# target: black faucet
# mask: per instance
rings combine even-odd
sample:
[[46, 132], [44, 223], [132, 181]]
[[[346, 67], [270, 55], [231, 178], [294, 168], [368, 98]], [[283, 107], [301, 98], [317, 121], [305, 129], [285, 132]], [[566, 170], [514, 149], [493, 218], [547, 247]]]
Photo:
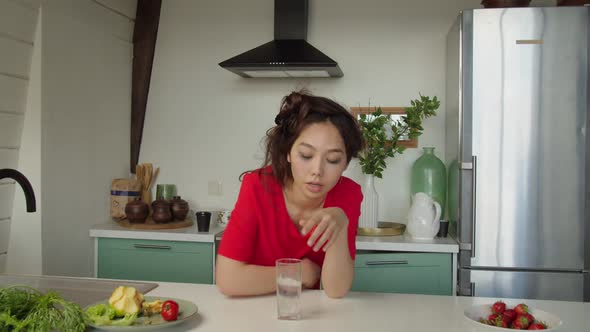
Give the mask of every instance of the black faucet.
[[0, 179], [7, 178], [11, 178], [18, 182], [22, 188], [24, 192], [26, 201], [26, 206], [27, 212], [36, 212], [36, 204], [34, 192], [32, 186], [28, 180], [23, 174], [16, 170], [7, 168], [5, 169], [0, 169]]

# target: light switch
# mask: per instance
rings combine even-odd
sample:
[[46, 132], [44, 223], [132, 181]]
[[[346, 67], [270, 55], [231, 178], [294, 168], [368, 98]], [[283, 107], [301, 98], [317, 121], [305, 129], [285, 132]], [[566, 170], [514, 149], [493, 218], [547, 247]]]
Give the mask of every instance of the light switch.
[[222, 184], [220, 180], [209, 180], [208, 183], [208, 195], [213, 195], [218, 196], [222, 195]]

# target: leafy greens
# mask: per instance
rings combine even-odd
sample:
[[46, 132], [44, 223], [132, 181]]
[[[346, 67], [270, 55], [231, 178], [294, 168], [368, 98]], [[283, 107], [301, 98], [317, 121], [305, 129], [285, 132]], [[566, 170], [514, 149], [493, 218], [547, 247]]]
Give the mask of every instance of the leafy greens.
[[97, 326], [107, 325], [118, 326], [129, 326], [133, 324], [137, 318], [138, 314], [137, 313], [131, 314], [127, 314], [122, 318], [116, 319], [115, 310], [111, 307], [104, 304], [98, 304], [87, 308], [85, 312], [85, 317], [88, 322]]
[[57, 293], [50, 291], [44, 294], [35, 288], [27, 286], [12, 286], [5, 288], [0, 288], [0, 332], [36, 331], [47, 332], [55, 330], [61, 331], [84, 332], [86, 325], [82, 309], [79, 305], [64, 299]]

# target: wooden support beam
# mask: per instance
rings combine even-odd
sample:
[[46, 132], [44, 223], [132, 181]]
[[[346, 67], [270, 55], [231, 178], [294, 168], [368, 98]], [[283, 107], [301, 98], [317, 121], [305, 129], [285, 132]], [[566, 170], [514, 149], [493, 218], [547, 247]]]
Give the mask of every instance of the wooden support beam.
[[152, 68], [159, 22], [161, 6], [161, 0], [138, 0], [137, 7], [133, 38], [132, 90], [131, 106], [130, 157], [130, 169], [131, 173], [135, 173], [135, 169], [138, 162], [143, 132], [143, 128], [149, 91]]

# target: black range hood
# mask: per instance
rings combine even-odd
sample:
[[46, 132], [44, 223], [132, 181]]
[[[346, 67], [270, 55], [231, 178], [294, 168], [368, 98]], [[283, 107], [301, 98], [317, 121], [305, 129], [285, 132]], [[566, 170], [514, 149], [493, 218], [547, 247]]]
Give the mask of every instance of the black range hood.
[[275, 0], [274, 33], [274, 40], [219, 63], [220, 66], [245, 78], [266, 78], [303, 77], [342, 77], [343, 73], [336, 62], [307, 42], [308, 0]]

